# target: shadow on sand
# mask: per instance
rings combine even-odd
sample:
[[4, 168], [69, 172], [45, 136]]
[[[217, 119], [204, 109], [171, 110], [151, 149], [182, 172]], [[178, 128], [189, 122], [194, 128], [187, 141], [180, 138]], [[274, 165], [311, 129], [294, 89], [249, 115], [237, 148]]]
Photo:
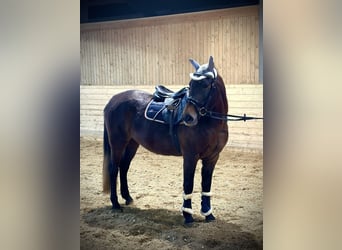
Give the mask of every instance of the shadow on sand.
[[[113, 211], [110, 206], [94, 209], [83, 214], [81, 218], [89, 227], [98, 229], [103, 233], [120, 233], [120, 235], [127, 236], [130, 241], [137, 237], [130, 236], [142, 236], [148, 240], [156, 240], [165, 241], [175, 249], [183, 248], [194, 249], [262, 249], [262, 241], [258, 241], [254, 235], [248, 232], [243, 232], [239, 226], [219, 219], [213, 222], [206, 223], [202, 217], [194, 217], [195, 221], [191, 227], [185, 227], [183, 223], [183, 218], [179, 212], [163, 209], [142, 209], [134, 207], [124, 207], [123, 212]], [[83, 227], [81, 229], [81, 249], [87, 249], [87, 244], [83, 243], [92, 241], [92, 248], [94, 247], [100, 249], [102, 246], [97, 246], [91, 238], [92, 234], [88, 233], [82, 234]], [[112, 240], [117, 242], [117, 239]]]

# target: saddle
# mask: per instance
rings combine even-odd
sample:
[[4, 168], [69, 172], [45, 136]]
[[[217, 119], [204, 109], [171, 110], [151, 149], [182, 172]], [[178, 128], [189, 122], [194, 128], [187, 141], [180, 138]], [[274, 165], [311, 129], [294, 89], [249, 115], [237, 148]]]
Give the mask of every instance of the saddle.
[[175, 92], [161, 85], [157, 85], [155, 89], [152, 100], [148, 104], [145, 110], [145, 118], [149, 120], [169, 125], [169, 133], [178, 151], [180, 152], [180, 148], [177, 135], [174, 131], [175, 126], [182, 123], [182, 114], [185, 106], [189, 88], [185, 87], [176, 92]]
[[152, 100], [148, 104], [145, 111], [145, 118], [149, 120], [167, 124], [175, 125], [180, 123], [182, 119], [181, 117], [186, 101], [186, 96], [189, 88], [185, 87], [176, 92], [175, 92], [161, 85], [157, 85], [155, 89]]
[[176, 92], [173, 91], [169, 89], [162, 85], [157, 85], [155, 88], [155, 92], [153, 95], [153, 99], [157, 101], [163, 101], [167, 98], [178, 99], [184, 97], [184, 95], [188, 92], [188, 88], [186, 87], [183, 88]]

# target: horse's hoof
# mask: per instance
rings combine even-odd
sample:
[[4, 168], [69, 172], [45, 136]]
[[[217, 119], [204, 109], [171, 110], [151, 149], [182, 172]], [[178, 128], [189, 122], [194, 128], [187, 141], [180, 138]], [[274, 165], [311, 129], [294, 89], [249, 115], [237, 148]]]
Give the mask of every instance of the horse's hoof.
[[185, 221], [184, 219], [184, 225], [187, 227], [192, 227], [194, 220], [192, 216], [190, 215], [185, 215], [184, 217]]
[[134, 201], [131, 197], [127, 199], [126, 200], [125, 204], [128, 205], [134, 204], [133, 203]]
[[194, 222], [192, 221], [193, 222], [188, 222], [184, 221], [184, 227], [187, 228], [192, 228], [194, 226]]
[[115, 213], [122, 213], [123, 212], [123, 208], [112, 208], [112, 212]]
[[116, 204], [112, 206], [112, 211], [115, 212], [123, 212], [123, 208], [118, 204]]
[[206, 222], [211, 222], [216, 220], [216, 218], [212, 215], [214, 214], [209, 214], [211, 215], [206, 216], [206, 219], [205, 217]]
[[194, 223], [194, 220], [192, 216], [190, 217], [186, 217], [184, 221], [184, 227], [189, 228], [193, 227]]

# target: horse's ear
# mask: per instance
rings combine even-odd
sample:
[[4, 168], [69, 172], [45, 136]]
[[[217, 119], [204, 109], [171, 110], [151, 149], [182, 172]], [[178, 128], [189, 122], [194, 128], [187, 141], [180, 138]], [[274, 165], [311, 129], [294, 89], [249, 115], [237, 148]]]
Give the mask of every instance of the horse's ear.
[[214, 67], [213, 57], [211, 56], [210, 55], [208, 66], [208, 70], [213, 71]]
[[198, 62], [193, 59], [189, 59], [190, 63], [192, 64], [196, 71], [197, 71], [200, 66]]

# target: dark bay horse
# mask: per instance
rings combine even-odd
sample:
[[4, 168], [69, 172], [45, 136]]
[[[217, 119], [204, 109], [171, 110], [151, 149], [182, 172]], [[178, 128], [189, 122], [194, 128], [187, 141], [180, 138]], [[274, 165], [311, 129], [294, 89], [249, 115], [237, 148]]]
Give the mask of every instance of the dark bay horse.
[[228, 105], [224, 83], [214, 66], [213, 58], [211, 56], [207, 64], [199, 65], [195, 60], [189, 59], [195, 69], [195, 73], [190, 73], [190, 80], [186, 103], [182, 115], [183, 123], [176, 126], [175, 131], [178, 138], [179, 149], [170, 134], [168, 125], [148, 120], [144, 116], [145, 109], [152, 97], [151, 93], [135, 90], [126, 91], [113, 96], [104, 109], [104, 150], [103, 173], [103, 192], [111, 192], [110, 197], [113, 209], [122, 209], [118, 201], [116, 189], [118, 173], [120, 176], [120, 189], [122, 197], [126, 200], [126, 206], [133, 202], [128, 189], [127, 174], [131, 161], [140, 145], [155, 153], [165, 155], [183, 156], [183, 203], [182, 210], [186, 225], [193, 222], [191, 200], [193, 191], [195, 170], [198, 160], [202, 161], [201, 176], [202, 174], [201, 213], [208, 221], [215, 220], [210, 202], [212, 175], [220, 153], [228, 141], [228, 127], [227, 122], [209, 117], [212, 112], [223, 114], [228, 114]]

